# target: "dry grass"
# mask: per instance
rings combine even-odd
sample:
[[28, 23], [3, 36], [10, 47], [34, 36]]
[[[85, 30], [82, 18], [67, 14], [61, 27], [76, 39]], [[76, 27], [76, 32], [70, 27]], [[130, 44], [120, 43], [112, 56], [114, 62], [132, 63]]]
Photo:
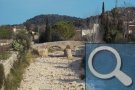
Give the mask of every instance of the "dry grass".
[[18, 60], [14, 63], [13, 68], [12, 68], [10, 73], [5, 81], [5, 90], [17, 90], [18, 87], [20, 87], [21, 80], [23, 79], [23, 73], [24, 73], [26, 68], [30, 65], [30, 62], [32, 62], [33, 54], [32, 56], [31, 52], [29, 52], [26, 54], [21, 56], [21, 59], [20, 57], [21, 60]]

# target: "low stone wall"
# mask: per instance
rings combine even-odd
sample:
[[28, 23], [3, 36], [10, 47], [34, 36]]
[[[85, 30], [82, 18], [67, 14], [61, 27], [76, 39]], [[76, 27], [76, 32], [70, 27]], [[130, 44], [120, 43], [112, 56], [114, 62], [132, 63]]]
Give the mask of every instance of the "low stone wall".
[[0, 64], [3, 64], [4, 68], [5, 77], [7, 77], [7, 76], [10, 72], [10, 70], [12, 67], [14, 63], [17, 59], [17, 52], [13, 52], [9, 59], [5, 60], [0, 60]]

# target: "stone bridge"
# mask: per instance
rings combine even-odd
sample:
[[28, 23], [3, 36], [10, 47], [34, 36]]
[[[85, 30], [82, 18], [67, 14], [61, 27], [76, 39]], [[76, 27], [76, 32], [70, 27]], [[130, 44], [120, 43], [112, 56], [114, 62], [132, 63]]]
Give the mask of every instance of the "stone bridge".
[[71, 49], [73, 49], [77, 47], [81, 46], [85, 44], [85, 42], [79, 41], [59, 41], [55, 42], [50, 42], [39, 44], [34, 44], [32, 47], [32, 48], [37, 49], [40, 47], [47, 46], [49, 48], [55, 48], [55, 47], [59, 48], [63, 50], [65, 49], [67, 45], [70, 45]]

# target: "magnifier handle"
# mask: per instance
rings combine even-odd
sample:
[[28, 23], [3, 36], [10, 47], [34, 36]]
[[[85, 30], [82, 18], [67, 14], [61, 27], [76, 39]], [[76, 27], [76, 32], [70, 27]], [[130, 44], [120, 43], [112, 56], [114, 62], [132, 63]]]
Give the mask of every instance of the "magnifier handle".
[[127, 75], [123, 72], [122, 71], [118, 71], [115, 75], [118, 80], [120, 80], [120, 82], [124, 84], [126, 86], [128, 86], [132, 84], [132, 79]]

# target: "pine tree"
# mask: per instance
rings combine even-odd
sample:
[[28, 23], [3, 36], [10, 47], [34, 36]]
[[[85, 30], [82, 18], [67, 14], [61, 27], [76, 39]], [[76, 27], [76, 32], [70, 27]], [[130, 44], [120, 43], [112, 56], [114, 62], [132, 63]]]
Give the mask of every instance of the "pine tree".
[[45, 35], [45, 42], [50, 42], [51, 40], [51, 29], [48, 21], [48, 17], [46, 21], [46, 22]]
[[104, 2], [103, 1], [102, 8], [102, 14], [106, 13], [105, 12]]

